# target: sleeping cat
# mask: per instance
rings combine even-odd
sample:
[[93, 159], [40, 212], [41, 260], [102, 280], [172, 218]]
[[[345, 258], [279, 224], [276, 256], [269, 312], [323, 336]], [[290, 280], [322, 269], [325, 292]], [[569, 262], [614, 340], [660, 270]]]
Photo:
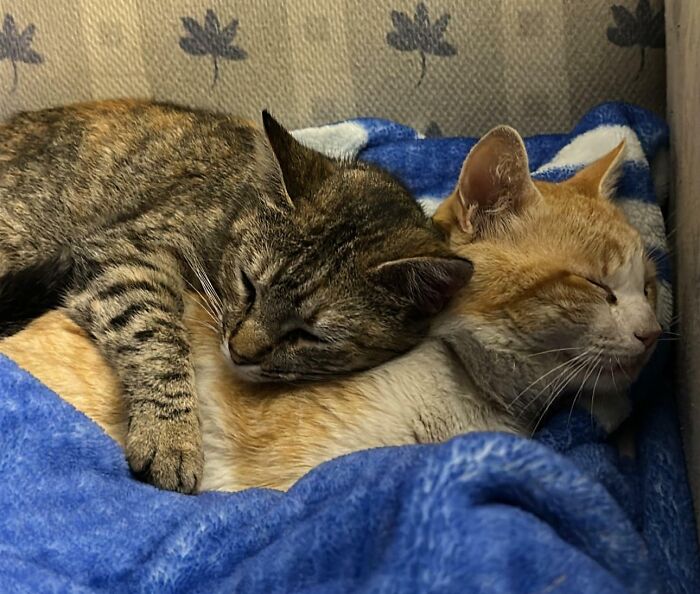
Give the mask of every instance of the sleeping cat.
[[[456, 189], [436, 213], [435, 220], [449, 236], [456, 252], [475, 263], [473, 278], [435, 322], [430, 338], [405, 355], [355, 377], [303, 385], [252, 384], [241, 381], [220, 349], [217, 335], [208, 325], [208, 314], [193, 295], [187, 305], [204, 436], [205, 464], [202, 489], [236, 490], [256, 485], [284, 489], [320, 462], [352, 451], [378, 446], [442, 441], [469, 430], [497, 430], [528, 435], [560, 395], [577, 396], [610, 429], [627, 413], [625, 392], [650, 355], [660, 329], [654, 313], [654, 269], [644, 252], [641, 237], [608, 198], [619, 163], [622, 145], [562, 183], [532, 182], [523, 142], [514, 130], [501, 126], [484, 137], [467, 156]], [[116, 440], [123, 444], [128, 426], [117, 380], [93, 345], [63, 311], [55, 311], [40, 318], [22, 332], [0, 344], [1, 350], [102, 426]]]
[[67, 288], [67, 314], [92, 340], [118, 379], [128, 410], [127, 456], [133, 470], [157, 486], [191, 493], [197, 486], [203, 462], [192, 354], [185, 316], [184, 294], [191, 288], [201, 292], [213, 335], [240, 377], [266, 381], [331, 378], [378, 364], [409, 350], [427, 333], [429, 319], [471, 275], [471, 263], [450, 254], [441, 235], [402, 186], [387, 173], [366, 164], [333, 160], [300, 145], [269, 114], [263, 113], [264, 133], [248, 122], [223, 115], [146, 102], [126, 100], [84, 104], [19, 115], [0, 128], [0, 271], [5, 299], [10, 286], [28, 286], [39, 273], [50, 294]]

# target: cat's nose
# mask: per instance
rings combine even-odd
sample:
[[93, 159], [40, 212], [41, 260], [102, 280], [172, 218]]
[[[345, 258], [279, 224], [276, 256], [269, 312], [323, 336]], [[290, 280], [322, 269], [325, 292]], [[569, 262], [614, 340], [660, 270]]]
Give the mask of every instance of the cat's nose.
[[234, 364], [241, 365], [246, 365], [259, 364], [261, 361], [272, 349], [268, 335], [261, 326], [253, 321], [245, 321], [241, 325], [236, 333], [229, 338], [229, 350], [231, 358]]
[[644, 346], [645, 350], [649, 350], [652, 346], [653, 347], [657, 340], [660, 336], [662, 332], [660, 328], [656, 326], [656, 328], [649, 329], [639, 332], [635, 332], [635, 336]]

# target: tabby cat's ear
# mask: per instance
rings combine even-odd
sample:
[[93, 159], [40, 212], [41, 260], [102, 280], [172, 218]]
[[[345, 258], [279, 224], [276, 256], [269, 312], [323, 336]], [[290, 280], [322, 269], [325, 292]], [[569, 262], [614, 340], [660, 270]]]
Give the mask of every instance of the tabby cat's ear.
[[288, 194], [293, 202], [299, 198], [309, 195], [318, 187], [323, 180], [331, 174], [335, 166], [334, 161], [318, 152], [302, 145], [278, 122], [266, 111], [262, 111], [262, 119], [265, 132], [281, 171], [283, 183]]
[[473, 266], [471, 261], [456, 257], [419, 257], [405, 258], [383, 263], [376, 268], [373, 272], [378, 283], [401, 298], [408, 298], [413, 301], [418, 311], [427, 315], [434, 315], [443, 309], [451, 297], [469, 281], [473, 272]]
[[490, 226], [498, 224], [505, 217], [520, 211], [524, 203], [538, 193], [530, 176], [527, 153], [522, 139], [516, 130], [507, 126], [499, 126], [487, 133], [472, 149], [463, 164], [457, 185], [453, 193], [439, 208], [434, 218], [437, 224], [449, 231], [454, 232], [451, 228], [455, 223], [468, 240], [485, 232]]
[[624, 160], [625, 140], [622, 140], [616, 147], [602, 157], [582, 169], [563, 184], [574, 187], [578, 192], [587, 196], [609, 198], [613, 196], [615, 187], [621, 173], [621, 166]]

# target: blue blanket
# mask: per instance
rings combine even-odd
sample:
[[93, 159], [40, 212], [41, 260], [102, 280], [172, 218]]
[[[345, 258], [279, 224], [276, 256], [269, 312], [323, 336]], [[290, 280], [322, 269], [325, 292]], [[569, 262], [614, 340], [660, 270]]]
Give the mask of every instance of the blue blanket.
[[[621, 459], [586, 413], [553, 417], [533, 441], [500, 434], [469, 434], [440, 445], [387, 448], [358, 453], [321, 465], [285, 493], [256, 489], [236, 494], [207, 493], [194, 497], [162, 492], [131, 479], [122, 450], [95, 425], [6, 358], [0, 360], [0, 592], [238, 592], [251, 593], [332, 592], [607, 593], [700, 592], [700, 575], [691, 506], [668, 374], [668, 351], [661, 347], [636, 391], [637, 457]], [[671, 293], [666, 244], [650, 166], [667, 144], [666, 126], [649, 113], [627, 105], [606, 104], [590, 112], [570, 134], [532, 137], [525, 142], [537, 177], [559, 180], [627, 137], [628, 151], [619, 192], [621, 203], [660, 261], [661, 300], [659, 313], [664, 325], [670, 322]], [[423, 139], [413, 130], [386, 121], [362, 119], [297, 133], [306, 142], [334, 154], [354, 155], [385, 166], [401, 177], [429, 210], [450, 191], [473, 139]]]

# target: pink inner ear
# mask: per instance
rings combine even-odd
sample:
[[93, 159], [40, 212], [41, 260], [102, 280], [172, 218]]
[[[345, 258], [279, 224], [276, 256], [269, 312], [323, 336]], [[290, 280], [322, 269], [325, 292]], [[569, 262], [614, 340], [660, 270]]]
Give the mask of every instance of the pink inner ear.
[[480, 209], [490, 209], [503, 197], [512, 197], [514, 205], [519, 202], [520, 194], [525, 194], [531, 183], [527, 158], [522, 142], [516, 131], [506, 127], [500, 127], [487, 134], [472, 150], [463, 166], [458, 185], [463, 208], [473, 205]]
[[489, 147], [485, 147], [481, 150], [477, 149], [477, 153], [465, 163], [464, 174], [460, 181], [460, 192], [464, 201], [468, 203], [472, 203], [482, 207], [487, 207], [497, 200], [498, 196], [497, 185], [496, 162]]

